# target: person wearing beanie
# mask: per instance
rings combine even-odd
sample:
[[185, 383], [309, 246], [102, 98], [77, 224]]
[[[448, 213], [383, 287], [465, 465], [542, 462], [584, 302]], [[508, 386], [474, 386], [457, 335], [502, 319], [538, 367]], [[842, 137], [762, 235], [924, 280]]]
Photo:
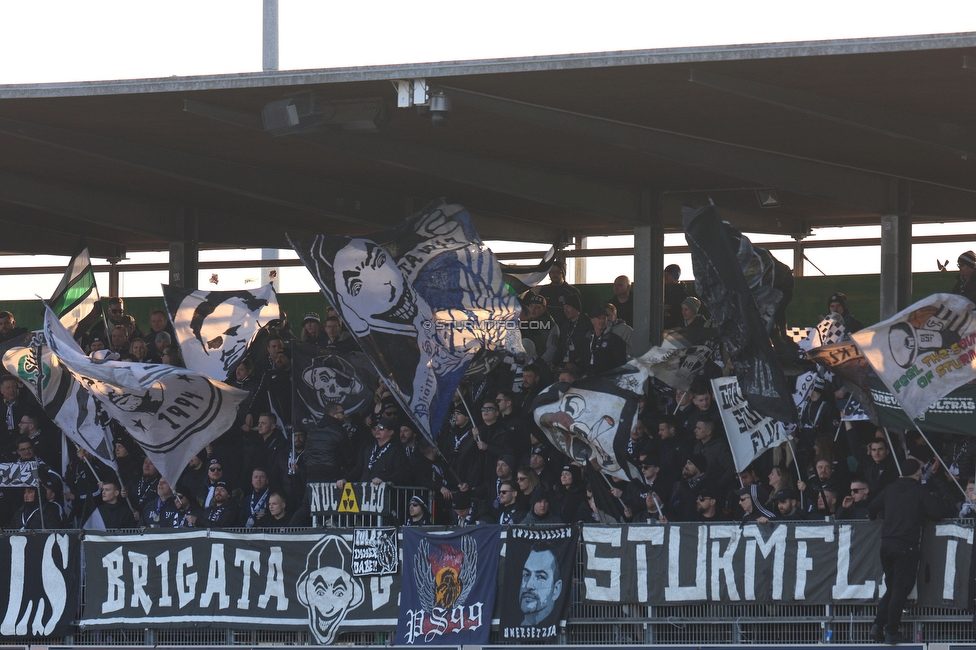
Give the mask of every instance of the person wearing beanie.
[[586, 484], [583, 480], [581, 468], [577, 465], [569, 464], [562, 467], [558, 483], [553, 489], [551, 495], [552, 499], [549, 510], [556, 518], [565, 523], [572, 523], [578, 521], [580, 511], [586, 504]]
[[681, 471], [681, 478], [675, 486], [670, 503], [666, 505], [674, 521], [684, 521], [688, 522], [697, 520], [697, 496], [703, 488], [709, 485], [708, 470], [708, 461], [705, 455], [697, 453], [692, 455], [685, 463]]
[[915, 584], [919, 566], [919, 544], [925, 519], [936, 520], [956, 515], [950, 505], [942, 501], [921, 484], [921, 467], [918, 461], [909, 457], [901, 463], [900, 477], [884, 489], [869, 505], [869, 515], [872, 520], [879, 518], [883, 519], [880, 555], [886, 590], [878, 605], [877, 614], [869, 633], [873, 641], [894, 644], [911, 642], [910, 638], [902, 634], [900, 627], [903, 608]]
[[556, 517], [552, 511], [550, 506], [552, 497], [549, 490], [543, 488], [539, 488], [533, 492], [530, 501], [530, 507], [529, 512], [521, 522], [522, 525], [543, 524], [557, 524], [563, 522]]
[[521, 333], [524, 339], [531, 341], [535, 347], [535, 356], [542, 359], [547, 365], [552, 363], [558, 350], [560, 331], [555, 315], [548, 312], [547, 299], [541, 295], [529, 292], [523, 301], [523, 306], [520, 318], [524, 323]]
[[952, 290], [953, 294], [961, 295], [976, 303], [976, 280], [973, 280], [974, 270], [976, 270], [976, 254], [972, 251], [966, 251], [958, 257], [957, 264], [959, 273]]
[[680, 309], [681, 309], [682, 327], [689, 328], [701, 328], [705, 326], [705, 320], [703, 316], [699, 314], [702, 302], [698, 298], [692, 297], [687, 297], [682, 301]]
[[555, 358], [557, 364], [573, 363], [578, 367], [585, 366], [589, 356], [588, 338], [593, 329], [590, 317], [582, 312], [581, 298], [575, 294], [566, 297], [562, 310], [565, 320], [560, 326], [559, 350]]
[[853, 316], [847, 306], [847, 297], [844, 293], [838, 292], [831, 295], [828, 299], [828, 313], [835, 313], [841, 315], [845, 327], [849, 333], [854, 333], [864, 328], [864, 324]]
[[663, 319], [664, 330], [683, 327], [683, 320], [681, 316], [681, 306], [687, 295], [683, 287], [679, 282], [681, 271], [680, 267], [674, 263], [666, 267], [664, 271], [664, 303], [665, 311]]
[[431, 524], [431, 519], [428, 507], [423, 499], [418, 496], [413, 496], [408, 504], [408, 515], [404, 524], [406, 526], [422, 526]]

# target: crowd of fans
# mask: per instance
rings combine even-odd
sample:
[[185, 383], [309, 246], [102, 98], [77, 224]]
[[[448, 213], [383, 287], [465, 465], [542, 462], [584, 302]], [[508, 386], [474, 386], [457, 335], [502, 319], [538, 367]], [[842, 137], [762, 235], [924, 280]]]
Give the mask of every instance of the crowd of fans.
[[[586, 315], [577, 289], [565, 282], [564, 268], [555, 265], [549, 283], [525, 298], [522, 319], [535, 325], [525, 327], [526, 363], [500, 366], [484, 377], [462, 386], [432, 447], [380, 379], [370, 407], [351, 415], [338, 403], [331, 404], [319, 426], [305, 430], [291, 428], [291, 362], [288, 342], [295, 339], [342, 351], [358, 349], [336, 315], [306, 314], [296, 336], [286, 318], [268, 324], [228, 382], [251, 393], [233, 427], [193, 457], [175, 485], [170, 485], [127, 433], [113, 423], [118, 472], [69, 442], [62, 453], [62, 434], [15, 377], [0, 380], [7, 460], [39, 462], [41, 487], [0, 489], [0, 520], [10, 529], [74, 527], [218, 527], [251, 528], [309, 526], [312, 522], [305, 496], [307, 483], [369, 482], [426, 488], [399, 516], [403, 525], [537, 524], [588, 522], [657, 523], [695, 521], [764, 522], [815, 518], [864, 519], [871, 501], [898, 477], [900, 463], [911, 456], [923, 467], [923, 484], [943, 501], [946, 516], [972, 517], [976, 448], [973, 438], [934, 440], [938, 455], [920, 438], [892, 436], [866, 422], [841, 422], [840, 414], [848, 396], [840, 385], [821, 380], [801, 416], [793, 449], [772, 448], [741, 473], [737, 472], [707, 379], [682, 392], [652, 380], [627, 444], [628, 461], [640, 472], [629, 481], [612, 480], [556, 451], [536, 425], [530, 407], [543, 387], [615, 368], [629, 358], [633, 292], [626, 276], [616, 279], [611, 300]], [[144, 336], [118, 298], [111, 298], [106, 328], [97, 327], [79, 341], [94, 356], [180, 365], [179, 352], [165, 311], [154, 311]], [[702, 303], [684, 293], [676, 266], [666, 268], [666, 326], [701, 327], [707, 322]], [[827, 308], [841, 314], [852, 331], [861, 325], [849, 312], [844, 294], [833, 294]], [[0, 313], [0, 342], [18, 334], [13, 314]], [[954, 486], [954, 479], [966, 487], [969, 500]]]

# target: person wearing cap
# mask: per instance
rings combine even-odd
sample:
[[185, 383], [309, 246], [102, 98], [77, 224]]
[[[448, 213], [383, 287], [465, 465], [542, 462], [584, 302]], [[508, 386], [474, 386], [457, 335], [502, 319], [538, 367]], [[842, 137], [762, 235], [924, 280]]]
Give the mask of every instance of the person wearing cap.
[[370, 482], [374, 484], [389, 483], [396, 485], [404, 485], [409, 474], [409, 463], [399, 436], [399, 427], [395, 420], [381, 416], [376, 418], [371, 431], [375, 442], [371, 445], [363, 445], [358, 454], [355, 466], [346, 473], [346, 477], [336, 482], [337, 487], [342, 488], [346, 482]]
[[592, 329], [587, 334], [586, 345], [587, 354], [584, 360], [588, 374], [597, 374], [609, 371], [622, 365], [627, 362], [626, 342], [608, 328], [609, 314], [604, 307], [599, 307], [591, 314], [590, 319]]
[[976, 280], [973, 280], [974, 270], [976, 270], [976, 254], [972, 251], [966, 251], [958, 257], [957, 264], [959, 273], [953, 286], [951, 293], [964, 296], [971, 301], [976, 303]]
[[476, 507], [476, 503], [467, 492], [457, 492], [453, 494], [452, 503], [452, 507], [455, 517], [454, 525], [460, 527], [468, 527], [473, 526], [479, 523]]
[[578, 289], [566, 281], [566, 268], [563, 262], [556, 260], [550, 269], [549, 274], [550, 283], [537, 288], [536, 292], [546, 298], [549, 311], [562, 330], [565, 320], [562, 308], [568, 297], [574, 296], [581, 302], [582, 298]]
[[213, 497], [209, 506], [202, 511], [201, 516], [188, 515], [187, 520], [190, 525], [199, 527], [216, 528], [234, 527], [237, 522], [237, 509], [234, 503], [228, 486], [225, 481], [217, 481], [214, 486]]
[[677, 264], [670, 264], [664, 270], [664, 305], [665, 309], [663, 326], [665, 330], [682, 327], [681, 306], [687, 295], [683, 287], [679, 282], [681, 270]]
[[452, 488], [463, 492], [475, 487], [484, 481], [488, 473], [486, 465], [486, 453], [481, 451], [478, 444], [479, 439], [465, 405], [458, 401], [454, 406], [449, 418], [437, 439], [438, 445], [451, 470], [456, 478], [457, 484], [451, 484]]
[[419, 496], [413, 496], [408, 503], [408, 508], [407, 517], [404, 523], [405, 526], [423, 526], [432, 524], [428, 506], [425, 501]]
[[520, 317], [520, 329], [522, 337], [531, 341], [535, 347], [536, 358], [541, 360], [548, 364], [552, 364], [558, 351], [560, 336], [560, 328], [555, 318], [548, 310], [548, 303], [545, 296], [529, 292], [523, 300], [523, 307]]
[[872, 520], [879, 518], [883, 519], [880, 555], [886, 590], [878, 605], [877, 613], [869, 634], [873, 640], [892, 644], [912, 642], [900, 630], [903, 608], [915, 584], [919, 566], [919, 548], [923, 525], [926, 519], [937, 521], [955, 515], [950, 505], [942, 501], [921, 484], [922, 465], [915, 459], [910, 457], [902, 462], [900, 476], [875, 497], [869, 507], [869, 515]]
[[704, 317], [699, 313], [703, 304], [697, 297], [689, 296], [684, 299], [680, 306], [680, 310], [682, 323], [679, 327], [688, 328], [702, 328], [706, 325]]
[[799, 507], [799, 496], [794, 490], [788, 489], [784, 489], [778, 491], [772, 498], [776, 502], [778, 513], [777, 519], [791, 521], [801, 521], [807, 519], [806, 513]]
[[557, 364], [573, 363], [580, 367], [587, 365], [589, 355], [588, 336], [592, 329], [591, 319], [582, 310], [582, 303], [579, 296], [572, 294], [566, 297], [562, 309], [564, 317], [564, 322], [560, 323], [560, 337], [559, 348], [555, 360]]
[[301, 333], [301, 340], [303, 343], [321, 346], [325, 344], [327, 338], [326, 334], [322, 331], [320, 318], [317, 312], [310, 311], [305, 313], [303, 320], [303, 325]]
[[729, 517], [725, 513], [722, 506], [721, 493], [709, 486], [705, 486], [698, 494], [696, 498], [696, 505], [698, 517], [696, 521], [707, 522], [722, 522], [729, 521]]
[[753, 522], [760, 524], [764, 524], [777, 517], [777, 513], [766, 508], [764, 504], [760, 502], [757, 485], [754, 484], [736, 489], [735, 494], [738, 499], [738, 506], [743, 513], [740, 523]]
[[617, 317], [629, 325], [633, 325], [633, 295], [631, 282], [628, 276], [624, 275], [620, 275], [614, 279], [613, 286], [613, 296], [608, 302], [613, 305]]
[[681, 472], [681, 478], [675, 486], [669, 505], [669, 509], [675, 521], [694, 521], [697, 516], [697, 495], [708, 483], [708, 460], [703, 454], [692, 454], [690, 458], [686, 461]]
[[[630, 522], [636, 524], [663, 524], [668, 523], [669, 519], [667, 511], [666, 500], [658, 491], [646, 488], [639, 496], [641, 501], [639, 511], [631, 517]], [[634, 510], [631, 506], [627, 506], [625, 510], [625, 514]]]
[[847, 305], [847, 296], [843, 293], [837, 292], [828, 297], [828, 312], [840, 315], [843, 319], [843, 323], [848, 333], [854, 333], [864, 328], [864, 324], [853, 316]]

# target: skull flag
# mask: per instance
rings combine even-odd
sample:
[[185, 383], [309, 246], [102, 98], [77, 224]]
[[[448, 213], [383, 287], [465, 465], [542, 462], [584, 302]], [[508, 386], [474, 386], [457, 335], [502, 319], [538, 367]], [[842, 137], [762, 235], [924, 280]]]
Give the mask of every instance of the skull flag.
[[524, 354], [518, 325], [519, 303], [504, 287], [502, 270], [493, 254], [482, 242], [467, 211], [460, 206], [437, 203], [426, 208], [395, 229], [366, 238], [322, 235], [299, 241], [290, 240], [294, 249], [400, 402], [429, 439], [439, 429], [455, 391], [476, 352], [485, 349]]
[[357, 413], [370, 403], [377, 381], [377, 373], [365, 354], [357, 352], [343, 352], [295, 342], [292, 346], [292, 366], [294, 394], [293, 404], [294, 412], [293, 421], [297, 426], [320, 427], [327, 406], [332, 403], [340, 403], [347, 414]]

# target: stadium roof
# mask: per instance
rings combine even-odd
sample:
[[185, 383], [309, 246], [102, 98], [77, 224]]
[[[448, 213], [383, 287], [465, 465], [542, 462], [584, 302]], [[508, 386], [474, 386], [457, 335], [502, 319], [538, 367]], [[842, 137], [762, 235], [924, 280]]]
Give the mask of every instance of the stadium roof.
[[[166, 249], [172, 241], [195, 240], [202, 247], [288, 247], [284, 235], [323, 232], [358, 234], [391, 225], [438, 196], [470, 208], [484, 238], [551, 242], [556, 236], [630, 233], [636, 224], [662, 223], [667, 230], [680, 229], [680, 204], [713, 200], [734, 224], [745, 230], [802, 236], [815, 226], [877, 223], [881, 214], [910, 214], [914, 222], [976, 219], [976, 136], [971, 117], [976, 101], [976, 33], [846, 41], [676, 49], [499, 60], [105, 82], [0, 86], [0, 224], [3, 252], [69, 254], [84, 234], [95, 257], [115, 257], [129, 251]], [[423, 79], [430, 94], [441, 90], [453, 103], [447, 128], [437, 128], [414, 108], [397, 108], [397, 82]], [[261, 112], [270, 104], [292, 99], [300, 131], [276, 136], [266, 131]], [[286, 106], [268, 116], [288, 117]]]

